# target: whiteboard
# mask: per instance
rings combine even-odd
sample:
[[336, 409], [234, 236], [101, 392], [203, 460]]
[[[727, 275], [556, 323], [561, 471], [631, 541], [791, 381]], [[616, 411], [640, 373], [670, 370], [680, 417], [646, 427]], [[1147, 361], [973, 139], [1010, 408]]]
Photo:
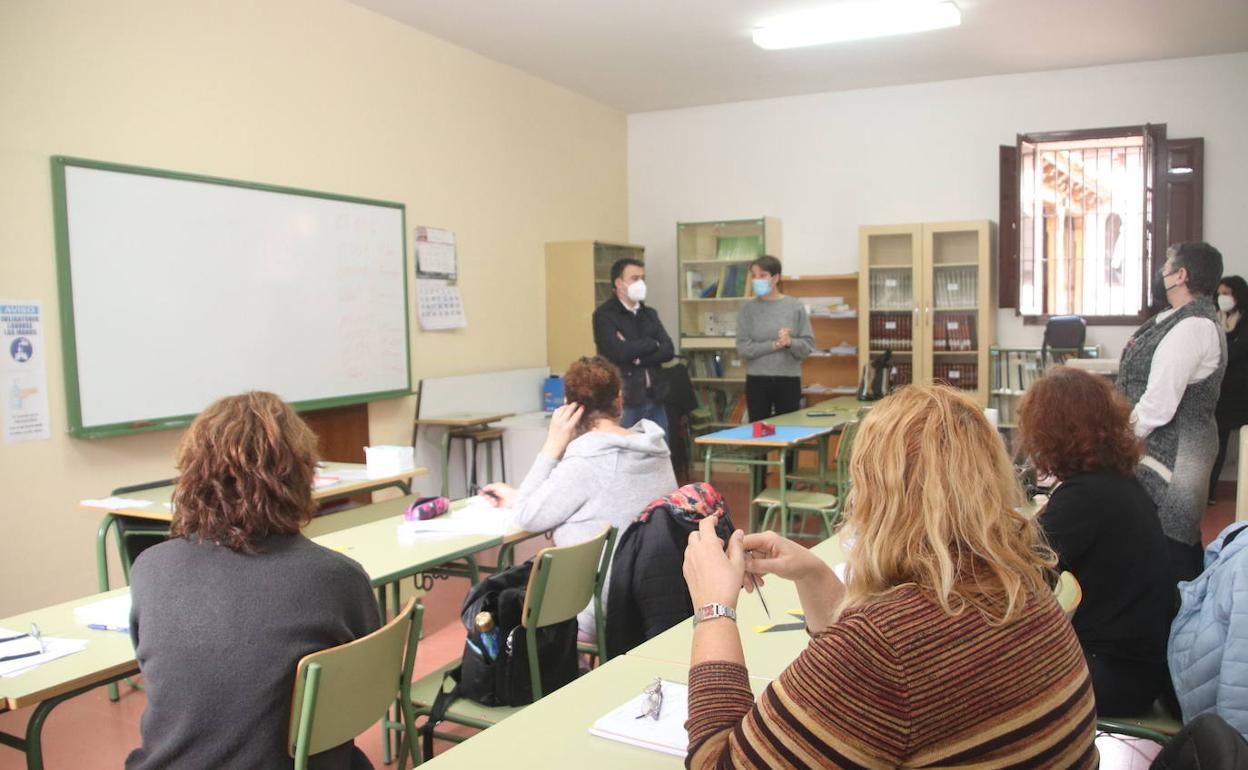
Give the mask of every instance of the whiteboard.
[[216, 398], [255, 389], [271, 391], [305, 409], [404, 395], [411, 392], [403, 205], [58, 157], [52, 159], [70, 433], [87, 437], [182, 425]]

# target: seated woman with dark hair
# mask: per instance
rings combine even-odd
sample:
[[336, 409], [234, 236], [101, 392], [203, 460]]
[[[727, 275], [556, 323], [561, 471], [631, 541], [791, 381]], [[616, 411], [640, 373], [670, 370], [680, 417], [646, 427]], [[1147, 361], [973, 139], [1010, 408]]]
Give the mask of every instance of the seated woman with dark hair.
[[[182, 767], [217, 768], [294, 767], [286, 746], [296, 663], [305, 655], [360, 638], [379, 627], [379, 614], [368, 576], [356, 561], [310, 542], [299, 532], [314, 510], [312, 491], [317, 437], [292, 409], [272, 393], [252, 392], [216, 401], [195, 419], [178, 446], [172, 539], [143, 551], [131, 573], [131, 634], [145, 683], [147, 706], [141, 722], [142, 745], [127, 757], [127, 769]], [[312, 756], [311, 768], [372, 767], [366, 757], [349, 743]]]
[[1168, 563], [1169, 549], [1152, 499], [1133, 473], [1143, 449], [1130, 424], [1131, 405], [1102, 377], [1059, 365], [1029, 387], [1019, 407], [1020, 448], [1041, 472], [1061, 481], [1037, 519], [1059, 558], [1059, 568], [1073, 572], [1083, 589], [1083, 598], [1072, 620], [1091, 672], [1099, 714], [1110, 716], [1131, 716], [1146, 712], [1160, 695], [1169, 700], [1169, 673], [1166, 663], [1166, 645], [1178, 595]]
[[[482, 490], [498, 504], [514, 508], [514, 525], [533, 533], [552, 529], [555, 545], [570, 545], [590, 540], [610, 524], [622, 530], [635, 520], [649, 502], [672, 493], [677, 486], [662, 428], [645, 418], [627, 430], [618, 425], [622, 411], [621, 379], [618, 369], [604, 357], [581, 358], [570, 366], [564, 376], [566, 404], [554, 410], [547, 440], [519, 489], [500, 483], [488, 485]], [[581, 639], [597, 638], [592, 602], [578, 617]]]
[[[1094, 704], [1087, 669], [1074, 634], [1045, 579], [1056, 560], [1032, 522], [1018, 511], [1023, 495], [999, 437], [972, 398], [948, 388], [913, 384], [878, 402], [861, 424], [851, 457], [852, 505], [840, 541], [848, 546], [844, 584], [817, 554], [772, 532], [731, 535], [726, 552], [710, 518], [703, 519], [685, 551], [684, 574], [696, 607], [689, 676], [686, 767], [698, 770], [716, 768], [1053, 768], [1089, 770], [1097, 766]], [[736, 628], [736, 604], [747, 575], [774, 575], [794, 581], [811, 640], [804, 650], [756, 700], [752, 692], [741, 637], [756, 632]]]

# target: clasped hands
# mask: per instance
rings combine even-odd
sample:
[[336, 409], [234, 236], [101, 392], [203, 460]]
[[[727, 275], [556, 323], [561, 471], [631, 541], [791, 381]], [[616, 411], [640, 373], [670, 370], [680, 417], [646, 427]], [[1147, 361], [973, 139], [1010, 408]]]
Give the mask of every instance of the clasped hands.
[[698, 531], [690, 533], [683, 563], [683, 572], [695, 609], [713, 602], [735, 608], [741, 588], [753, 591], [752, 575], [762, 584], [763, 576], [773, 574], [800, 584], [807, 581], [825, 579], [832, 571], [821, 559], [804, 547], [771, 531], [749, 534], [737, 529], [731, 536], [725, 549], [723, 541], [715, 534], [716, 517], [708, 517], [701, 520]]

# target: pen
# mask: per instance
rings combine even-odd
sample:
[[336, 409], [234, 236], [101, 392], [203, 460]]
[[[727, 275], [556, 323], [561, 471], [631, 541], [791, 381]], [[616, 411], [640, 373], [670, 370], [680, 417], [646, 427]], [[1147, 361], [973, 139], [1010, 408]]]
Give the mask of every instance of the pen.
[[88, 629], [100, 631], [112, 631], [128, 633], [128, 628], [124, 627], [101, 624], [86, 624]]
[[758, 597], [767, 617], [770, 618], [770, 613], [761, 592], [761, 587], [756, 576], [750, 573], [750, 577], [754, 587], [754, 592]]

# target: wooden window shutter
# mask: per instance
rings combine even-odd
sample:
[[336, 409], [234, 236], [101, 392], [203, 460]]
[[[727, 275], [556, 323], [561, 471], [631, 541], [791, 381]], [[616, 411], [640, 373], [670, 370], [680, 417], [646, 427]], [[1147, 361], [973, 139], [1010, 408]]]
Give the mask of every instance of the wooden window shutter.
[[998, 307], [1003, 308], [1017, 308], [1019, 304], [1019, 277], [1020, 273], [1019, 256], [1019, 157], [1017, 145], [1001, 145], [999, 149], [999, 184], [998, 245]]

